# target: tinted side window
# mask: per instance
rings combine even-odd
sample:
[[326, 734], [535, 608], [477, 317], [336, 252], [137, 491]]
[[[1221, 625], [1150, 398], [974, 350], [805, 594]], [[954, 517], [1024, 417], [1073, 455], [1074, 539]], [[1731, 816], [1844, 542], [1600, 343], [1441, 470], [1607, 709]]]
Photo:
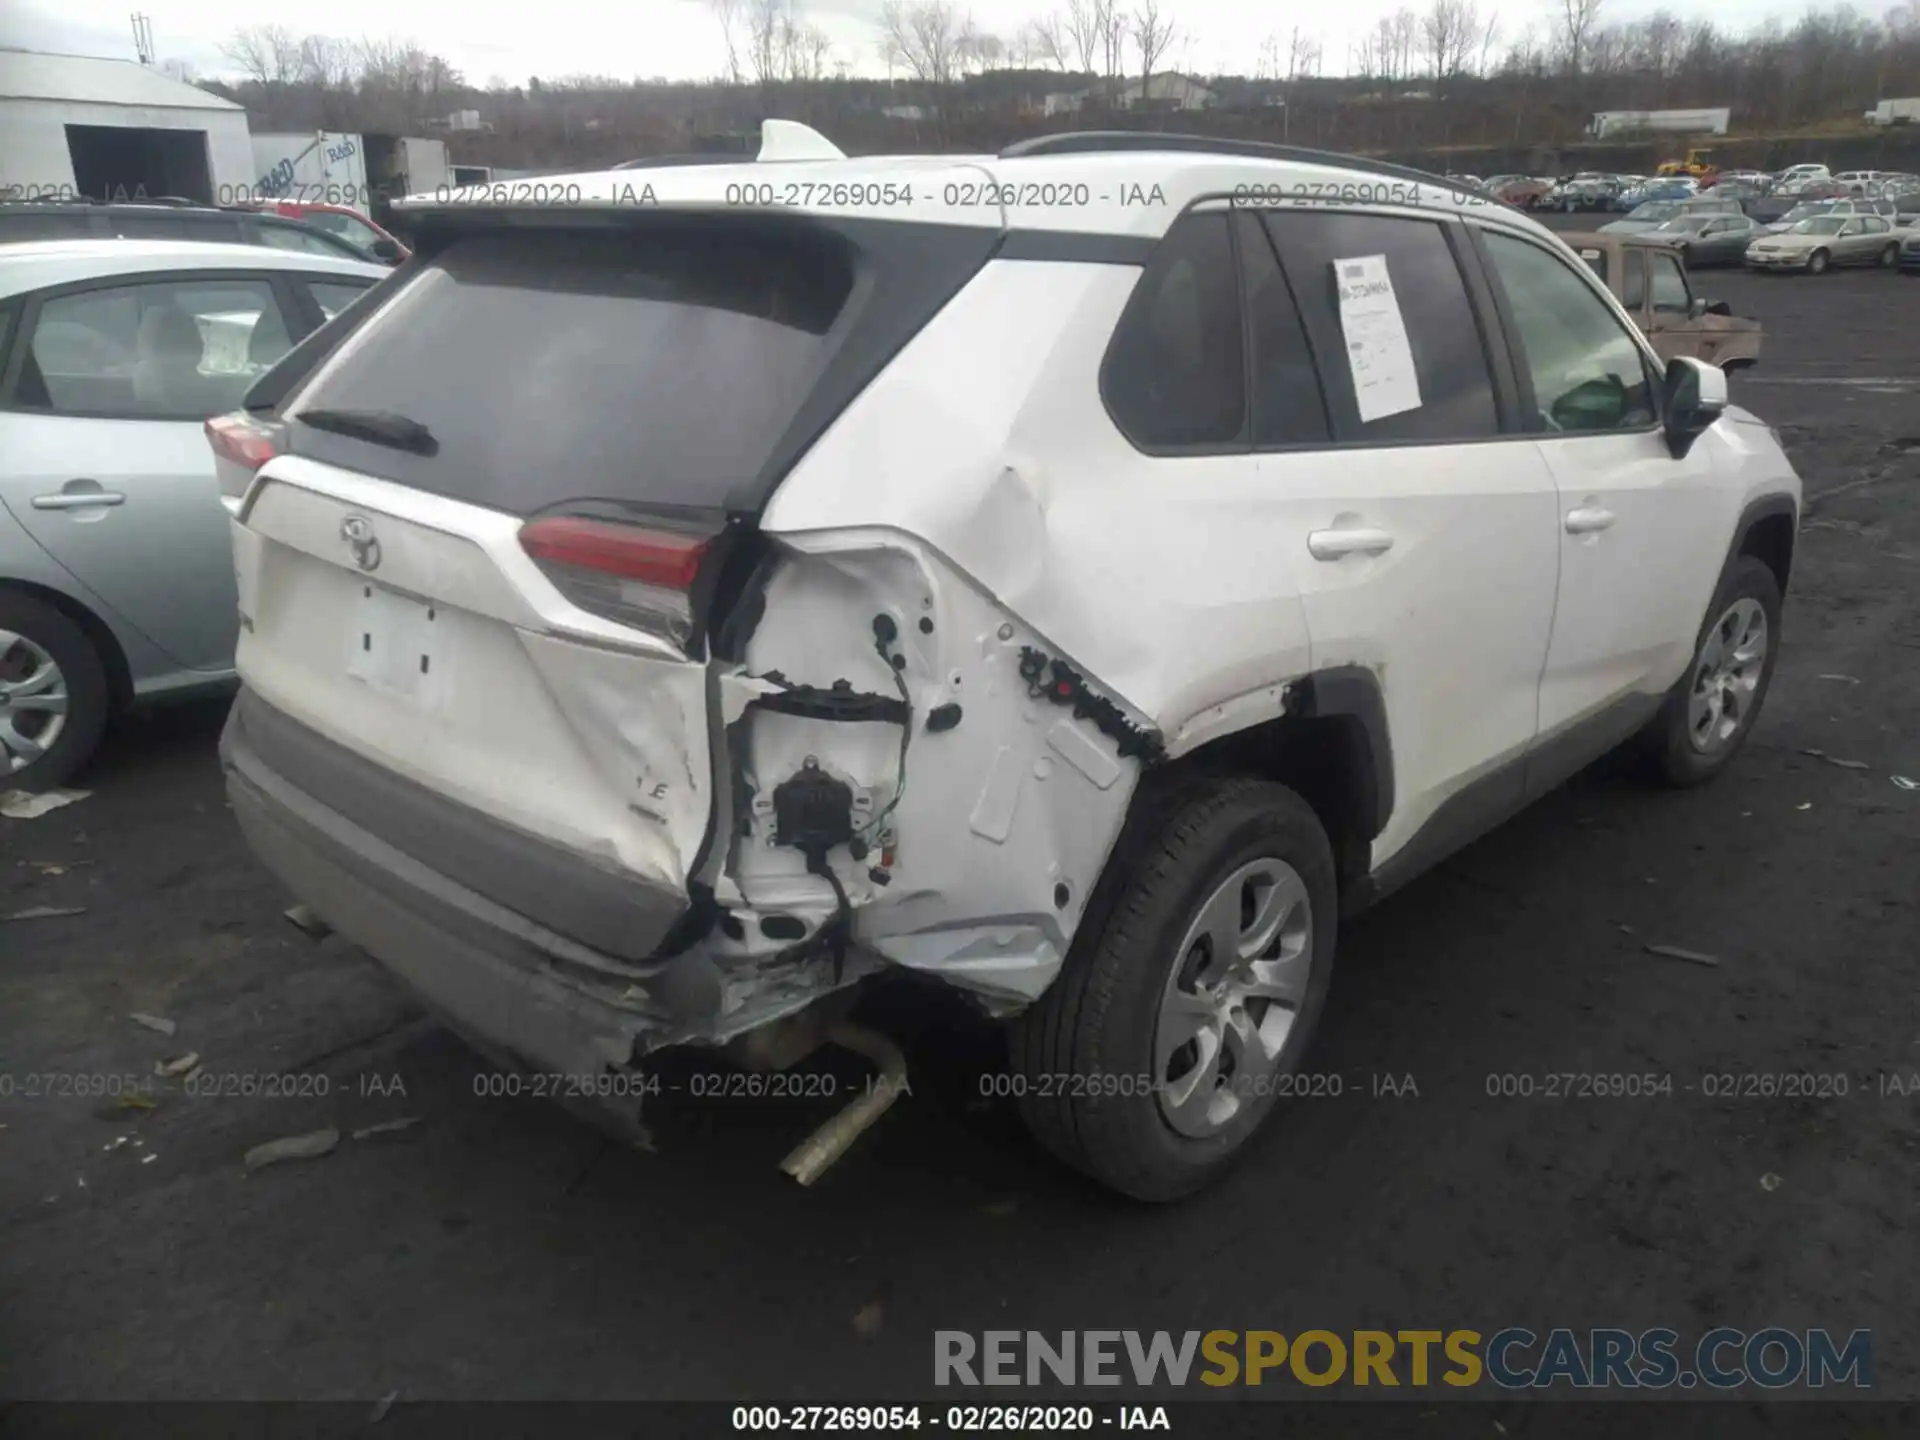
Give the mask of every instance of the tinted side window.
[[116, 236], [129, 239], [185, 240], [219, 243], [239, 243], [242, 237], [237, 221], [216, 216], [199, 216], [116, 212], [110, 215], [110, 224]]
[[355, 280], [310, 280], [305, 281], [308, 290], [325, 317], [330, 320], [349, 304], [371, 287], [371, 283]]
[[1489, 363], [1461, 274], [1440, 222], [1356, 215], [1293, 212], [1266, 216], [1317, 354], [1332, 357], [1321, 375], [1338, 437], [1366, 442], [1468, 440], [1495, 436], [1499, 427]]
[[1646, 297], [1646, 278], [1644, 257], [1638, 249], [1629, 247], [1624, 252], [1622, 266], [1622, 283], [1621, 298], [1623, 307], [1632, 312], [1637, 312], [1644, 306]]
[[1256, 447], [1329, 443], [1331, 434], [1319, 377], [1296, 304], [1262, 226], [1254, 216], [1242, 214], [1236, 221], [1243, 274], [1252, 376], [1253, 439]]
[[1244, 439], [1247, 422], [1242, 324], [1233, 246], [1226, 213], [1194, 214], [1176, 223], [1163, 239], [1142, 274], [1113, 337], [1102, 371], [1102, 390], [1117, 426], [1137, 445], [1153, 450], [1225, 444]]
[[37, 211], [29, 207], [0, 211], [0, 242], [25, 242], [54, 239], [83, 238], [93, 234], [88, 215], [81, 214]]
[[289, 349], [287, 328], [269, 282], [252, 279], [149, 282], [59, 295], [43, 301], [30, 337], [16, 397], [21, 404], [62, 413], [128, 418], [199, 419], [236, 407], [249, 385]]
[[1643, 352], [1592, 288], [1558, 257], [1538, 245], [1489, 231], [1483, 239], [1495, 279], [1504, 293], [1520, 353], [1515, 357], [1532, 386], [1537, 429], [1552, 432], [1632, 429], [1650, 426], [1657, 417]]
[[352, 247], [296, 225], [264, 222], [259, 225], [259, 241], [269, 246], [299, 253], [322, 255], [338, 258], [344, 256], [358, 256]]
[[1649, 257], [1652, 268], [1652, 286], [1653, 306], [1655, 313], [1674, 313], [1685, 315], [1690, 309], [1691, 295], [1684, 273], [1678, 261], [1670, 255], [1656, 254]]

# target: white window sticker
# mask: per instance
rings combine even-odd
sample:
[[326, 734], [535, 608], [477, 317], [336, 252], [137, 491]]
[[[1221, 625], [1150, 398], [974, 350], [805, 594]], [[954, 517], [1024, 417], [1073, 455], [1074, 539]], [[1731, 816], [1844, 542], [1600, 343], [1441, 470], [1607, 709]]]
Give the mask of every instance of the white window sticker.
[[1365, 423], [1419, 408], [1422, 402], [1408, 336], [1384, 255], [1334, 260], [1341, 321], [1360, 420]]

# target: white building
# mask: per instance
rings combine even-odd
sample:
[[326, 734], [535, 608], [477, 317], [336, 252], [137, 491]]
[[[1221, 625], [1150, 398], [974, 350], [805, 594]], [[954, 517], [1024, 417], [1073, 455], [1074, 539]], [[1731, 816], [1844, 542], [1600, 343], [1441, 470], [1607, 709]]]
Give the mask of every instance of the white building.
[[132, 61], [73, 56], [0, 48], [0, 194], [20, 197], [85, 195], [100, 199], [178, 197], [208, 204], [243, 199], [256, 179], [245, 111], [240, 106]]
[[[1113, 108], [1179, 111], [1192, 111], [1212, 108], [1218, 103], [1216, 94], [1189, 77], [1175, 73], [1155, 74], [1144, 87], [1139, 77], [1120, 80], [1113, 89]], [[1106, 101], [1107, 87], [1100, 86], [1080, 91], [1049, 94], [1044, 102], [1044, 114], [1051, 115], [1071, 113]]]

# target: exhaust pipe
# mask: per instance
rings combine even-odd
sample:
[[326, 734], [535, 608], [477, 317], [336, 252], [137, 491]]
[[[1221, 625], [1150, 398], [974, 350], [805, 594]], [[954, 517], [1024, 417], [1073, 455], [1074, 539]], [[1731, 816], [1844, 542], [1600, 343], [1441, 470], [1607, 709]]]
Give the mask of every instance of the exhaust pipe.
[[805, 1187], [812, 1184], [851, 1147], [855, 1140], [876, 1122], [906, 1088], [906, 1058], [889, 1038], [864, 1027], [845, 1021], [831, 1028], [826, 1040], [870, 1059], [878, 1071], [866, 1090], [804, 1140], [781, 1163], [781, 1169]]

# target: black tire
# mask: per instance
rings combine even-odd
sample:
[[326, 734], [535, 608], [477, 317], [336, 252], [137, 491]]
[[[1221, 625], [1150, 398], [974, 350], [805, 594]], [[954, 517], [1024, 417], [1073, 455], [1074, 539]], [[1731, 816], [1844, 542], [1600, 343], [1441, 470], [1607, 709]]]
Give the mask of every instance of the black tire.
[[1830, 257], [1828, 252], [1822, 249], [1814, 251], [1807, 261], [1806, 270], [1809, 275], [1820, 275], [1826, 273], [1830, 264]]
[[[111, 691], [102, 659], [79, 626], [59, 610], [31, 596], [0, 588], [0, 630], [29, 640], [47, 653], [62, 672], [68, 697], [67, 720], [57, 739], [36, 759], [17, 770], [10, 769], [11, 755], [0, 745], [0, 787], [38, 792], [61, 787], [77, 774], [92, 757], [104, 733], [111, 712]], [[8, 653], [0, 653], [0, 678], [11, 678], [6, 666], [19, 664], [24, 652], [11, 646]], [[7, 711], [0, 707], [0, 724]]]
[[[1771, 568], [1753, 556], [1741, 556], [1726, 577], [1703, 618], [1688, 667], [1641, 738], [1650, 778], [1671, 788], [1690, 788], [1715, 778], [1730, 764], [1747, 742], [1763, 708], [1779, 654], [1782, 594]], [[1768, 643], [1756, 692], [1735, 734], [1720, 749], [1702, 753], [1689, 739], [1689, 697], [1700, 667], [1700, 655], [1710, 630], [1735, 603], [1744, 598], [1756, 601], [1764, 613], [1768, 630]]]
[[1234, 1162], [1271, 1112], [1281, 1086], [1271, 1084], [1218, 1133], [1196, 1140], [1168, 1125], [1153, 1087], [1087, 1083], [1154, 1075], [1154, 1033], [1163, 989], [1180, 956], [1175, 953], [1194, 913], [1232, 871], [1253, 858], [1273, 857], [1291, 866], [1305, 883], [1311, 907], [1312, 964], [1307, 989], [1279, 1055], [1277, 1075], [1297, 1072], [1325, 1006], [1337, 934], [1337, 885], [1329, 841], [1315, 814], [1299, 796], [1283, 786], [1245, 778], [1202, 780], [1156, 802], [1144, 802], [1117, 846], [1058, 978], [1046, 995], [1013, 1023], [1010, 1055], [1023, 1117], [1039, 1143], [1070, 1165], [1121, 1194], [1152, 1203], [1175, 1200], [1207, 1186]]
[[1888, 245], [1882, 251], [1879, 263], [1882, 268], [1893, 269], [1897, 267], [1899, 258], [1898, 245]]

